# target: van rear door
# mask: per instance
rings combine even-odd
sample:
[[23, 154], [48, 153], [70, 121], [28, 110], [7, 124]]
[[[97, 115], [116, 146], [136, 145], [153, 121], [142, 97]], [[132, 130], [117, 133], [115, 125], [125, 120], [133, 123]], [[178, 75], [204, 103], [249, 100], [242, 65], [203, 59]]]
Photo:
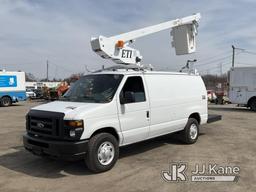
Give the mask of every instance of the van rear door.
[[149, 128], [150, 122], [149, 115], [149, 101], [144, 84], [143, 76], [128, 76], [121, 90], [118, 94], [119, 94], [119, 99], [117, 100], [118, 112], [119, 119], [122, 132], [124, 137], [123, 144], [127, 144], [136, 142], [147, 139], [149, 135]]

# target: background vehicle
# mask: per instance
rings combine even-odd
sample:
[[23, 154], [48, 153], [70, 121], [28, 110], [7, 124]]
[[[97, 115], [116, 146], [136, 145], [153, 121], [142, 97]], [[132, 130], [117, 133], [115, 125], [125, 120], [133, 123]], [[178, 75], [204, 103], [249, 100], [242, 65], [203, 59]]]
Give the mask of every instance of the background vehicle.
[[26, 89], [26, 97], [29, 98], [35, 98], [36, 97], [36, 93], [31, 89]]
[[43, 97], [43, 95], [42, 88], [37, 88], [39, 89], [33, 89], [33, 91], [36, 95], [36, 99], [42, 99]]
[[231, 102], [237, 104], [246, 106], [250, 108], [251, 110], [256, 111], [256, 67], [235, 67], [230, 70], [228, 80], [229, 78], [229, 98]]
[[9, 106], [13, 103], [20, 101], [26, 100], [25, 78], [25, 73], [23, 72], [14, 72], [4, 71], [0, 71], [0, 105], [5, 107]]
[[208, 100], [210, 103], [215, 103], [217, 98], [216, 93], [215, 95], [215, 91], [211, 90], [207, 90], [207, 94]]

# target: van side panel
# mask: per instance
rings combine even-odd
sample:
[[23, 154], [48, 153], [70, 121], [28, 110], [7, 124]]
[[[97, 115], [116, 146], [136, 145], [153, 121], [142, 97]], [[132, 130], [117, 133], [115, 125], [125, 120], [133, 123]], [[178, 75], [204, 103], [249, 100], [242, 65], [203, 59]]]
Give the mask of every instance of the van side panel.
[[151, 119], [150, 132], [150, 137], [152, 137], [184, 129], [187, 122], [189, 116], [193, 113], [199, 113], [201, 120], [201, 124], [206, 123], [208, 114], [207, 113], [207, 95], [206, 91], [205, 86], [200, 76], [192, 75], [169, 75], [161, 74], [157, 75], [145, 74], [145, 79], [147, 84], [148, 90], [150, 97]]

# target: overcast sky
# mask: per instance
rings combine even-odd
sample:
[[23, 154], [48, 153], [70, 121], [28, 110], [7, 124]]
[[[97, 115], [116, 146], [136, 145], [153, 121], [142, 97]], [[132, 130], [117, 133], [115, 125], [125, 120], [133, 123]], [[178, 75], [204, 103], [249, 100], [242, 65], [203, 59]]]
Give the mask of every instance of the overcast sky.
[[170, 32], [168, 30], [138, 39], [134, 45], [143, 54], [143, 63], [152, 64], [156, 69], [177, 71], [185, 64], [187, 59], [198, 59], [197, 67], [201, 73], [219, 73], [221, 63], [223, 72], [227, 71], [231, 65], [231, 44], [243, 48], [253, 53], [240, 52], [236, 57], [236, 66], [252, 66], [256, 57], [256, 0], [214, 0], [210, 1], [194, 0], [129, 0], [125, 1], [115, 0], [13, 0], [0, 0], [0, 67], [9, 70], [21, 70], [32, 73], [39, 78], [44, 78], [46, 74], [46, 60], [49, 59], [50, 71], [50, 78], [57, 77], [62, 78], [74, 73], [84, 72], [86, 64], [90, 70], [99, 69], [103, 65], [111, 66], [112, 62], [99, 57], [91, 50], [90, 37], [100, 35], [109, 36], [170, 20], [200, 12], [202, 16], [199, 26], [199, 33], [197, 37], [197, 52], [187, 56], [176, 56], [171, 44]]

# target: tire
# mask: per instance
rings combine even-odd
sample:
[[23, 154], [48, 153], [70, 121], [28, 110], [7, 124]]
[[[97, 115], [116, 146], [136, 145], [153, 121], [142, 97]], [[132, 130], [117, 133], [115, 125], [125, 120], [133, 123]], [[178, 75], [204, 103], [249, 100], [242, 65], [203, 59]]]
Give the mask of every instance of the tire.
[[[85, 161], [89, 170], [95, 173], [98, 173], [107, 171], [111, 169], [115, 164], [119, 156], [119, 147], [117, 139], [111, 134], [107, 133], [99, 133], [91, 138], [89, 141], [88, 146], [88, 151], [85, 158]], [[107, 153], [103, 151], [105, 150], [104, 149], [108, 150]], [[102, 149], [102, 153], [100, 153], [100, 149]]]
[[256, 112], [256, 99], [253, 99], [250, 103], [250, 108], [251, 110]]
[[183, 131], [182, 132], [182, 139], [184, 143], [188, 144], [192, 144], [196, 142], [198, 138], [199, 132], [199, 124], [197, 120], [193, 118], [189, 118], [187, 123]]
[[11, 98], [4, 96], [6, 97], [2, 97], [0, 101], [0, 105], [3, 107], [7, 107], [11, 105], [12, 103]]

